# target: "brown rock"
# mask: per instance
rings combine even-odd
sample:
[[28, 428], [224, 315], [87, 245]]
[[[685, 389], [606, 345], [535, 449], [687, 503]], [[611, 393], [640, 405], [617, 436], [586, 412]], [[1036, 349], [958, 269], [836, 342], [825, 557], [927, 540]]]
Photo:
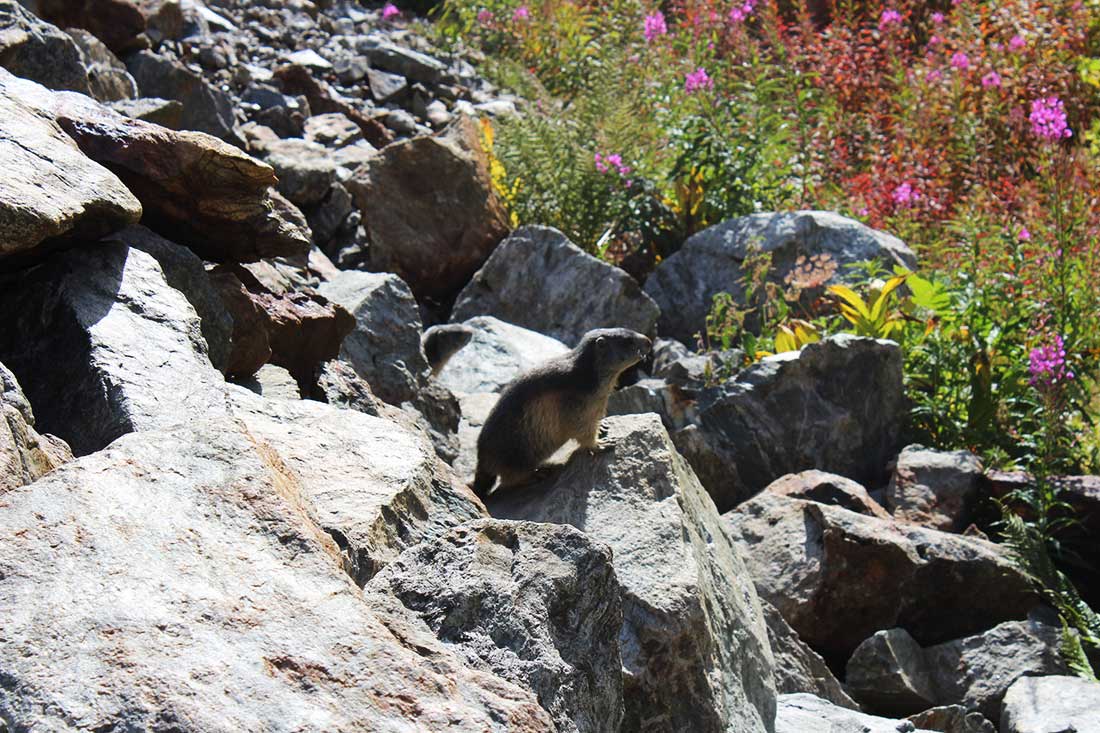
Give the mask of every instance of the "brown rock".
[[326, 83], [315, 79], [306, 67], [290, 63], [275, 70], [274, 75], [282, 84], [284, 93], [295, 95], [303, 95], [307, 98], [311, 112], [315, 115], [335, 113], [342, 114], [357, 124], [370, 144], [379, 147], [386, 145], [393, 140], [393, 134], [378, 121], [364, 114], [343, 98]]
[[58, 28], [39, 19], [15, 0], [0, 0], [0, 66], [20, 77], [40, 83], [51, 89], [76, 91], [87, 94], [89, 90], [88, 76], [76, 43], [65, 33]]
[[13, 374], [0, 363], [0, 495], [14, 488], [29, 484], [72, 459], [72, 454], [68, 446], [61, 439], [48, 435], [41, 435], [34, 430], [34, 418], [31, 408]]
[[891, 515], [870, 496], [864, 487], [852, 480], [835, 474], [812, 469], [784, 476], [772, 482], [765, 490], [778, 495], [796, 499], [802, 499], [840, 507], [857, 513], [889, 520]]
[[371, 262], [373, 269], [393, 272], [403, 277], [419, 300], [447, 301], [453, 298], [509, 231], [504, 207], [493, 189], [486, 158], [475, 122], [462, 116], [439, 135], [418, 137], [388, 146], [361, 166], [348, 185], [363, 216], [371, 238]]
[[117, 54], [145, 47], [148, 41], [138, 37], [144, 32], [146, 25], [144, 16], [133, 0], [37, 0], [37, 14], [47, 21], [62, 28], [79, 28], [89, 31]]

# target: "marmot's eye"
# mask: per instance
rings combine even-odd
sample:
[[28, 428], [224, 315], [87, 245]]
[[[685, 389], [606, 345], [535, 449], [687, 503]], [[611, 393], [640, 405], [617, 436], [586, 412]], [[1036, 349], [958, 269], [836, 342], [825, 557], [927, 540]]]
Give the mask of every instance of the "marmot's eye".
[[598, 337], [597, 336], [596, 343], [597, 345], [601, 345], [605, 343], [606, 339], [602, 336]]

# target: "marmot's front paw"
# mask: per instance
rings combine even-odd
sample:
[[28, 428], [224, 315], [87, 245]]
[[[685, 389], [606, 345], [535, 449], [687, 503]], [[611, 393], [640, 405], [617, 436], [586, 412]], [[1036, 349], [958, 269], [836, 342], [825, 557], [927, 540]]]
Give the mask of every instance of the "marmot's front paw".
[[589, 453], [594, 456], [612, 451], [614, 448], [614, 444], [610, 442], [598, 440], [593, 447], [588, 448]]

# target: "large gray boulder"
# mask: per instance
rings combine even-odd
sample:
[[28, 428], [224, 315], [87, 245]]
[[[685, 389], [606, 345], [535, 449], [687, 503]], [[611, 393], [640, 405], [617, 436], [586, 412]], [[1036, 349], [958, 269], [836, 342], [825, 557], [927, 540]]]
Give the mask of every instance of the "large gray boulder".
[[1000, 733], [1097, 733], [1100, 729], [1100, 684], [1079, 677], [1063, 676], [1027, 676], [1019, 678], [1010, 688], [1003, 699]]
[[143, 213], [141, 204], [114, 173], [87, 158], [68, 135], [54, 122], [37, 114], [34, 108], [23, 103], [11, 90], [8, 82], [16, 78], [0, 68], [0, 164], [5, 172], [0, 178], [0, 262], [14, 258], [24, 261], [41, 256], [44, 241], [67, 235], [94, 238], [137, 222]]
[[933, 733], [924, 729], [917, 729], [908, 721], [878, 717], [839, 706], [807, 693], [779, 695], [776, 721], [776, 733], [898, 733]]
[[872, 498], [863, 486], [847, 478], [815, 469], [810, 469], [778, 478], [766, 487], [765, 491], [779, 495], [842, 507], [851, 511], [888, 520], [892, 516]]
[[34, 428], [35, 422], [31, 407], [14, 376], [4, 365], [0, 363], [0, 496], [11, 489], [31, 483], [72, 459], [71, 451], [63, 441], [50, 435], [40, 435]]
[[160, 265], [151, 255], [116, 242], [61, 253], [0, 288], [0, 311], [9, 314], [0, 335], [0, 357], [20, 379], [43, 429], [64, 438], [78, 456], [98, 450], [123, 434], [157, 428], [226, 413], [224, 380], [209, 360], [198, 314], [181, 293], [168, 285]]
[[653, 302], [627, 273], [584, 252], [554, 228], [528, 225], [517, 230], [501, 243], [457, 298], [452, 316], [453, 321], [462, 321], [480, 315], [488, 315], [558, 339], [571, 348], [590, 330], [605, 327], [625, 327], [653, 337], [659, 310]]
[[897, 454], [900, 431], [907, 410], [902, 383], [902, 354], [896, 343], [842, 334], [806, 346], [801, 350], [768, 357], [739, 373], [733, 380], [700, 395], [698, 423], [674, 434], [674, 439], [721, 511], [729, 509], [784, 475], [812, 468], [838, 474], [869, 486], [886, 482], [888, 462]]
[[981, 458], [968, 451], [939, 451], [916, 445], [906, 447], [900, 454], [886, 491], [886, 503], [894, 517], [902, 521], [918, 524], [946, 531], [962, 531], [968, 526], [980, 493], [983, 476]]
[[51, 89], [76, 91], [85, 94], [90, 94], [88, 74], [78, 47], [72, 38], [55, 26], [39, 19], [15, 0], [0, 0], [0, 66], [17, 76], [35, 81]]
[[800, 637], [827, 659], [843, 662], [864, 639], [877, 631], [901, 626], [925, 646], [973, 634], [1003, 621], [1024, 618], [1039, 601], [1027, 578], [1018, 570], [1005, 549], [988, 541], [897, 523], [831, 506], [764, 492], [722, 517], [745, 558], [760, 595], [775, 606]]
[[569, 347], [554, 338], [500, 320], [491, 316], [478, 316], [463, 322], [474, 331], [470, 342], [452, 357], [437, 379], [455, 393], [496, 393], [519, 374], [569, 351]]
[[688, 239], [680, 250], [662, 262], [647, 280], [645, 289], [661, 309], [659, 334], [693, 344], [697, 333], [704, 332], [706, 316], [717, 293], [727, 292], [740, 302], [745, 302], [743, 261], [753, 251], [770, 253], [773, 262], [768, 279], [781, 284], [794, 271], [815, 257], [828, 256], [833, 266], [832, 275], [827, 277], [819, 272], [807, 277], [813, 284], [807, 293], [820, 293], [824, 285], [848, 279], [852, 275], [846, 266], [866, 260], [876, 260], [886, 266], [901, 265], [911, 269], [916, 265], [916, 256], [901, 240], [834, 213], [821, 211], [800, 211], [780, 213], [759, 213], [720, 223], [698, 233]]
[[619, 585], [611, 564], [611, 551], [570, 526], [496, 520], [483, 520], [458, 528], [438, 539], [410, 549], [376, 575], [364, 590], [395, 597], [428, 625], [438, 638], [470, 667], [484, 670], [532, 691], [561, 733], [618, 733], [624, 712], [619, 637], [622, 619]]
[[0, 718], [15, 730], [157, 730], [161, 731], [330, 730], [369, 733], [412, 730], [551, 731], [551, 720], [529, 692], [483, 671], [469, 668], [396, 602], [369, 604], [341, 568], [338, 544], [319, 527], [294, 465], [233, 420], [220, 419], [125, 436], [103, 451], [72, 462], [31, 485], [7, 492], [0, 518], [0, 614], [5, 620], [0, 642]]
[[848, 694], [821, 657], [804, 643], [782, 617], [776, 608], [766, 601], [760, 600], [767, 626], [769, 641], [775, 660], [776, 687], [779, 694], [798, 693], [809, 693], [842, 707], [859, 711], [859, 706]]
[[228, 94], [212, 86], [199, 74], [173, 59], [150, 51], [141, 51], [130, 56], [127, 61], [127, 68], [137, 85], [141, 96], [177, 100], [184, 106], [180, 121], [181, 129], [201, 131], [222, 139], [229, 139], [235, 136], [234, 129], [236, 123], [232, 100]]
[[494, 517], [570, 524], [612, 548], [616, 573], [623, 587], [623, 625], [619, 639], [624, 671], [625, 714], [623, 731], [772, 731], [775, 708], [774, 664], [757, 595], [740, 555], [728, 539], [712, 503], [684, 460], [679, 456], [656, 415], [639, 415], [604, 419], [608, 451], [593, 456], [583, 451], [574, 454], [559, 476], [527, 489], [491, 495], [488, 505]]

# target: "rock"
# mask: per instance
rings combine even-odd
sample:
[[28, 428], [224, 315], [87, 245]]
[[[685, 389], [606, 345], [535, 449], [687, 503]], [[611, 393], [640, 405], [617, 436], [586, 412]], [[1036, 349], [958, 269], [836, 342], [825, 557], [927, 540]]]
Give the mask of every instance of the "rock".
[[939, 699], [923, 649], [904, 629], [894, 628], [877, 632], [860, 644], [847, 663], [846, 678], [851, 694], [869, 710], [879, 714], [905, 716], [925, 710], [937, 704]]
[[61, 439], [48, 435], [41, 435], [36, 432], [33, 412], [15, 377], [7, 368], [0, 364], [0, 499], [9, 490], [32, 483], [73, 458], [68, 446]]
[[343, 409], [353, 410], [376, 417], [386, 415], [388, 409], [393, 409], [374, 395], [368, 383], [359, 376], [351, 365], [339, 359], [324, 362], [319, 371], [316, 387], [313, 391], [312, 398]]
[[378, 102], [383, 104], [394, 100], [408, 89], [408, 83], [405, 77], [398, 74], [392, 74], [376, 69], [368, 69], [367, 77], [372, 97]]
[[359, 51], [367, 55], [372, 66], [393, 72], [413, 81], [433, 84], [439, 82], [446, 71], [447, 66], [437, 59], [409, 48], [384, 41], [367, 38], [360, 43]]
[[835, 473], [864, 484], [885, 483], [887, 463], [897, 454], [899, 435], [907, 409], [902, 384], [902, 354], [896, 343], [841, 334], [804, 347], [801, 351], [784, 353], [766, 358], [739, 373], [734, 379], [700, 395], [698, 427], [676, 434], [675, 440], [722, 512], [757, 493], [777, 478], [811, 468]]
[[696, 403], [688, 394], [661, 379], [642, 379], [632, 384], [621, 388], [611, 394], [608, 404], [607, 415], [640, 414], [650, 412], [657, 413], [668, 431], [678, 430], [686, 427], [697, 419]]
[[891, 516], [882, 506], [872, 499], [864, 487], [853, 481], [838, 475], [811, 469], [779, 478], [767, 486], [765, 491], [779, 495], [797, 499], [802, 499], [840, 507], [857, 513], [889, 520]]
[[455, 393], [497, 393], [517, 375], [553, 358], [568, 352], [569, 348], [556, 339], [505, 322], [490, 316], [477, 316], [463, 323], [474, 332], [471, 341], [450, 359], [445, 370], [439, 374], [439, 381]]
[[[0, 644], [0, 676], [7, 722], [18, 730], [121, 729], [176, 730], [323, 729], [362, 732], [407, 730], [548, 731], [553, 724], [530, 693], [482, 671], [470, 669], [396, 602], [367, 602], [340, 567], [340, 548], [314, 521], [315, 509], [292, 462], [231, 420], [220, 419], [124, 437], [104, 451], [69, 464], [31, 485], [6, 494], [0, 518], [0, 615], [6, 620]], [[372, 467], [403, 472], [400, 460], [387, 456]], [[382, 442], [386, 453], [400, 443]]]
[[321, 203], [313, 209], [309, 217], [309, 224], [314, 236], [314, 241], [327, 250], [332, 251], [334, 255], [338, 255], [338, 251], [334, 251], [333, 245], [337, 243], [336, 239], [347, 227], [354, 208], [352, 199], [346, 188], [338, 183], [332, 183], [329, 188], [325, 197]]
[[355, 123], [342, 113], [331, 113], [311, 116], [305, 121], [304, 130], [306, 139], [326, 146], [330, 148], [342, 148], [362, 140], [363, 136], [362, 130]]
[[828, 659], [843, 662], [861, 641], [880, 629], [902, 627], [922, 644], [934, 644], [978, 632], [1002, 621], [1025, 617], [1039, 600], [1004, 548], [989, 542], [857, 514], [841, 508], [765, 493], [758, 495], [722, 517], [744, 556], [760, 595], [773, 604], [804, 641]]
[[460, 446], [459, 455], [452, 464], [457, 474], [467, 483], [472, 482], [475, 474], [477, 458], [476, 442], [481, 428], [499, 397], [497, 393], [459, 393], [461, 416], [458, 432], [458, 438]]
[[155, 429], [226, 413], [222, 376], [210, 365], [198, 315], [182, 294], [167, 284], [162, 269], [150, 254], [115, 243], [102, 243], [92, 248], [77, 249], [56, 256], [0, 288], [0, 311], [9, 314], [0, 335], [0, 358], [18, 377], [36, 411], [40, 426], [68, 442], [77, 456], [96, 451], [125, 433]]
[[224, 92], [211, 86], [198, 74], [176, 61], [149, 51], [142, 51], [129, 57], [126, 67], [137, 83], [141, 96], [178, 100], [184, 107], [180, 126], [186, 130], [197, 130], [227, 141], [235, 137], [234, 128], [236, 122], [231, 98]]
[[279, 179], [278, 190], [297, 206], [307, 207], [319, 204], [329, 193], [330, 188], [336, 181], [337, 165], [324, 146], [301, 139], [285, 139], [265, 145], [262, 155], [265, 162], [273, 167]]
[[15, 0], [0, 0], [0, 66], [17, 76], [34, 81], [54, 90], [69, 90], [89, 95], [90, 91], [87, 71], [83, 63], [79, 49], [71, 37], [56, 27], [37, 18]]
[[995, 724], [1000, 724], [1002, 699], [1014, 681], [1025, 675], [1049, 675], [1068, 674], [1069, 670], [1060, 654], [1061, 629], [1035, 620], [1007, 622], [976, 635], [929, 647], [923, 653], [937, 692], [936, 702], [940, 704], [960, 704], [969, 709], [976, 709]]
[[776, 733], [815, 733], [819, 731], [831, 733], [931, 733], [922, 729], [917, 729], [908, 721], [873, 716], [838, 706], [807, 693], [779, 695], [776, 720]]
[[324, 297], [344, 307], [355, 317], [356, 325], [342, 345], [341, 357], [353, 366], [358, 374], [369, 383], [373, 392], [387, 402], [394, 405], [411, 400], [422, 383], [428, 367], [420, 348], [421, 323], [416, 303], [408, 287], [399, 277], [390, 274], [344, 271], [335, 280], [321, 284], [320, 292]]
[[0, 69], [0, 157], [5, 173], [0, 179], [0, 263], [19, 264], [40, 256], [54, 238], [65, 236], [94, 238], [136, 222], [142, 215], [141, 204], [112, 172], [85, 157], [58, 125], [35, 114], [34, 110], [9, 93], [9, 82], [15, 78]]
[[967, 710], [964, 706], [952, 705], [932, 708], [908, 717], [909, 721], [919, 728], [946, 733], [997, 733], [996, 728], [980, 712]]
[[449, 301], [477, 270], [508, 231], [505, 209], [493, 187], [476, 123], [464, 117], [438, 135], [419, 137], [390, 145], [366, 161], [347, 184], [363, 217], [370, 236], [372, 269], [396, 273], [406, 281], [419, 300]]
[[461, 415], [460, 403], [457, 397], [433, 379], [428, 379], [409, 402], [404, 403], [400, 406], [430, 438], [440, 458], [449, 464], [453, 464], [460, 452], [461, 446], [457, 433], [460, 425]]
[[775, 607], [766, 601], [761, 600], [769, 641], [775, 660], [776, 687], [779, 694], [806, 692], [843, 707], [859, 711], [859, 705], [852, 700], [821, 657], [800, 640], [796, 632], [789, 626]]
[[345, 115], [359, 126], [368, 142], [373, 146], [382, 147], [393, 140], [392, 134], [379, 122], [365, 115], [331, 88], [326, 82], [314, 80], [308, 68], [300, 65], [289, 64], [275, 69], [274, 76], [281, 84], [285, 93], [306, 96], [312, 114], [339, 113]]
[[626, 273], [583, 252], [558, 231], [548, 227], [527, 226], [517, 230], [500, 245], [458, 297], [451, 319], [458, 321], [481, 315], [488, 315], [556, 338], [568, 345], [576, 344], [588, 330], [604, 327], [624, 327], [652, 337], [659, 314], [656, 306]]
[[232, 322], [230, 346], [225, 363], [224, 374], [238, 381], [247, 380], [271, 359], [272, 352], [269, 327], [270, 320], [260, 299], [254, 297], [247, 286], [243, 283], [235, 270], [222, 266], [216, 266], [209, 273], [210, 283], [218, 295], [224, 311], [228, 313]]
[[437, 637], [471, 667], [482, 669], [534, 692], [541, 706], [550, 714], [558, 731], [618, 733], [622, 718], [623, 694], [618, 637], [622, 622], [619, 586], [611, 562], [611, 551], [569, 526], [483, 519], [456, 529], [434, 541], [413, 547], [375, 576], [365, 590], [395, 597], [430, 627]]
[[290, 372], [283, 368], [272, 364], [265, 364], [254, 374], [246, 378], [236, 379], [235, 383], [255, 394], [268, 399], [298, 400], [302, 398], [300, 387]]
[[1097, 713], [1100, 708], [1100, 684], [1077, 677], [1065, 676], [1029, 676], [1018, 679], [1010, 688], [1004, 697], [1000, 730], [1004, 733], [1097, 733], [1100, 729]]
[[309, 235], [300, 213], [280, 198], [273, 188], [277, 180], [272, 169], [234, 147], [202, 133], [173, 131], [134, 119], [128, 119], [82, 95], [50, 92], [39, 85], [0, 72], [0, 97], [13, 97], [42, 116], [54, 119], [89, 158], [110, 168], [142, 202], [144, 225], [194, 250], [206, 260], [239, 262], [283, 255], [303, 254], [309, 251]]
[[140, 98], [119, 100], [108, 104], [109, 108], [123, 116], [148, 122], [174, 130], [179, 130], [181, 126], [183, 107], [181, 103], [175, 100], [167, 100], [156, 98]]
[[458, 525], [485, 515], [479, 502], [439, 461], [425, 437], [393, 420], [340, 409], [309, 400], [288, 401], [259, 398], [242, 388], [231, 389], [232, 410], [254, 436], [271, 446], [300, 479], [302, 495], [308, 500], [316, 524], [337, 542], [343, 567], [360, 586], [409, 547], [433, 538]]
[[87, 70], [88, 82], [91, 96], [102, 103], [126, 99], [132, 99], [138, 96], [136, 83], [128, 72], [125, 65], [97, 38], [89, 32], [79, 29], [71, 28], [66, 31], [77, 44], [80, 50], [83, 63]]
[[799, 211], [784, 213], [758, 213], [717, 224], [690, 237], [680, 250], [662, 262], [647, 280], [645, 290], [661, 308], [660, 335], [691, 343], [705, 328], [705, 319], [716, 293], [727, 292], [740, 302], [744, 302], [742, 261], [754, 250], [772, 254], [772, 263], [769, 279], [781, 283], [796, 270], [803, 270], [806, 260], [828, 255], [830, 264], [803, 278], [804, 290], [810, 295], [819, 295], [825, 285], [851, 278], [847, 265], [866, 260], [877, 260], [887, 267], [899, 265], [912, 269], [916, 267], [916, 257], [906, 245], [895, 237], [834, 213], [821, 211]]
[[222, 373], [226, 372], [230, 355], [233, 320], [225, 308], [204, 267], [202, 260], [187, 248], [168, 241], [142, 226], [134, 226], [108, 237], [104, 241], [111, 242], [141, 250], [154, 258], [160, 266], [167, 284], [184, 295], [201, 320], [201, 332], [206, 343], [210, 362]]
[[35, 0], [37, 14], [45, 20], [59, 27], [69, 29], [82, 29], [97, 38], [114, 53], [122, 53], [141, 48], [145, 42], [140, 37], [146, 27], [145, 18], [140, 8], [131, 0]]
[[622, 730], [643, 731], [771, 731], [775, 697], [773, 661], [758, 599], [737, 551], [729, 542], [711, 502], [654, 414], [605, 419], [603, 426], [611, 450], [592, 456], [583, 451], [574, 455], [559, 476], [524, 491], [501, 492], [491, 497], [488, 505], [494, 517], [570, 524], [613, 549], [616, 573], [623, 588], [623, 626], [619, 639], [624, 671], [625, 715]]
[[[714, 386], [740, 371], [744, 358], [744, 353], [739, 348], [702, 354], [686, 354], [672, 358], [665, 357], [660, 363], [655, 357], [653, 369], [654, 374], [683, 389], [698, 392], [709, 386]], [[672, 342], [680, 346], [678, 342]]]
[[911, 444], [899, 454], [886, 494], [887, 506], [898, 520], [948, 531], [963, 531], [970, 523], [974, 505], [978, 498], [983, 474], [981, 459], [969, 451], [938, 451]]
[[332, 64], [321, 56], [315, 51], [311, 49], [303, 49], [287, 55], [286, 60], [289, 63], [299, 65], [315, 71], [328, 71], [332, 69]]

